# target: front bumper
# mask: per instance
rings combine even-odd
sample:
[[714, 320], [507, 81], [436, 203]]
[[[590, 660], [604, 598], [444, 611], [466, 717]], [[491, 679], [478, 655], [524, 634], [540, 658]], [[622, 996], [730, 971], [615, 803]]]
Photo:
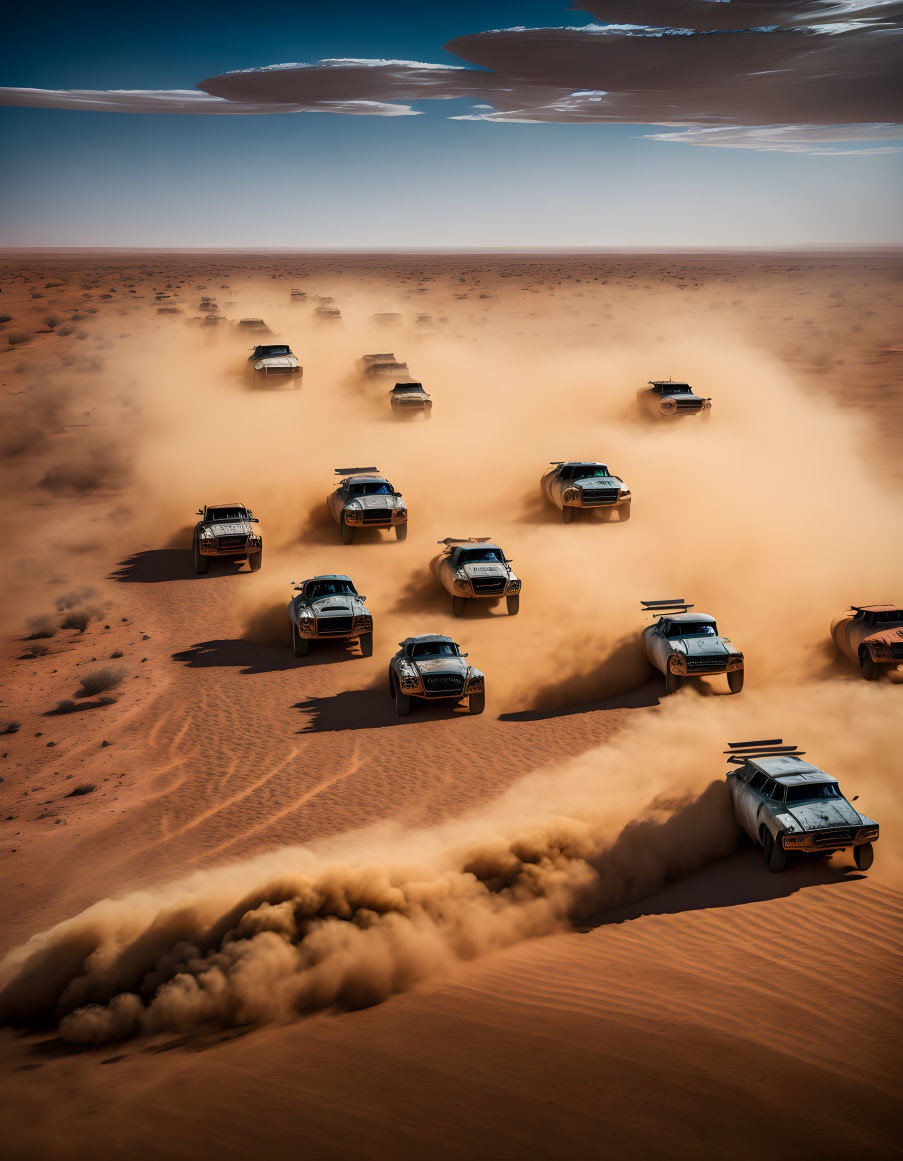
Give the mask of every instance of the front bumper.
[[630, 505], [632, 497], [619, 494], [611, 498], [602, 496], [602, 497], [586, 496], [578, 492], [568, 490], [562, 496], [562, 507], [584, 509], [597, 509], [601, 508], [614, 509], [619, 509]]
[[364, 527], [387, 528], [408, 523], [408, 513], [406, 508], [396, 509], [364, 509], [350, 510], [346, 508], [343, 513], [346, 524], [356, 527]]
[[262, 551], [262, 542], [254, 544], [247, 543], [243, 545], [231, 544], [220, 545], [214, 540], [206, 541], [200, 540], [197, 545], [201, 555], [221, 557], [242, 557], [254, 555]]
[[744, 659], [742, 655], [729, 655], [710, 659], [704, 658], [696, 659], [673, 655], [669, 658], [668, 667], [671, 673], [680, 676], [697, 676], [716, 675], [735, 672], [744, 669]]
[[854, 846], [877, 841], [880, 829], [876, 826], [864, 827], [833, 828], [817, 831], [800, 833], [786, 832], [781, 835], [781, 844], [786, 851], [816, 852], [830, 853]]
[[304, 640], [355, 639], [373, 632], [373, 624], [372, 617], [342, 617], [303, 619], [298, 622], [298, 633]]
[[265, 377], [276, 377], [285, 376], [302, 375], [303, 369], [298, 365], [293, 367], [266, 367], [254, 368], [255, 375]]

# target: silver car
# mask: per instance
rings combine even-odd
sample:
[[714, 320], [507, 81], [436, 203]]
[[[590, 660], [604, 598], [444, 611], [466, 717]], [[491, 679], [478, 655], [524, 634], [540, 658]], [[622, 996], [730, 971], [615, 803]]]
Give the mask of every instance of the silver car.
[[497, 600], [505, 596], [509, 616], [519, 613], [519, 600], [522, 582], [512, 569], [511, 562], [500, 547], [486, 538], [472, 538], [466, 539], [446, 538], [437, 542], [444, 546], [442, 551], [430, 561], [430, 568], [435, 578], [452, 597], [452, 608], [454, 616], [463, 616], [468, 600]]
[[409, 381], [396, 383], [390, 393], [390, 403], [393, 415], [400, 416], [422, 415], [426, 420], [431, 417], [433, 401], [420, 382]]
[[364, 604], [366, 598], [358, 593], [350, 577], [340, 574], [328, 574], [313, 577], [300, 583], [291, 582], [297, 595], [288, 604], [293, 654], [297, 657], [308, 655], [312, 641], [327, 639], [360, 640], [361, 656], [370, 657], [373, 651], [373, 620], [370, 611]]
[[335, 475], [342, 477], [341, 483], [327, 498], [328, 511], [339, 527], [343, 544], [352, 544], [357, 528], [394, 529], [398, 540], [406, 539], [408, 514], [404, 499], [388, 480], [380, 475], [377, 467], [335, 468]]
[[272, 379], [286, 379], [294, 386], [299, 387], [303, 369], [287, 343], [256, 345], [247, 360], [251, 365], [255, 383]]
[[621, 522], [629, 520], [631, 511], [631, 492], [622, 479], [613, 475], [605, 464], [593, 461], [552, 461], [550, 470], [541, 477], [541, 490], [545, 499], [561, 510], [563, 523], [573, 523], [579, 510], [593, 509], [602, 511], [608, 520], [616, 511]]
[[711, 615], [690, 613], [694, 606], [681, 599], [641, 601], [642, 608], [655, 619], [642, 632], [643, 647], [650, 662], [665, 675], [665, 694], [676, 692], [684, 677], [726, 674], [730, 693], [740, 693], [744, 683], [744, 655], [726, 638], [719, 635], [716, 621]]
[[711, 399], [697, 394], [688, 383], [669, 381], [649, 381], [648, 386], [638, 391], [638, 401], [642, 412], [648, 416], [658, 418], [672, 418], [682, 415], [702, 414], [709, 417], [711, 413]]
[[260, 523], [249, 508], [238, 502], [232, 502], [206, 506], [195, 513], [201, 518], [196, 524], [193, 531], [193, 554], [196, 573], [207, 574], [212, 558], [225, 558], [237, 563], [247, 560], [250, 571], [258, 571], [262, 565], [262, 535], [251, 526]]
[[771, 872], [784, 870], [788, 854], [800, 852], [828, 854], [852, 848], [855, 865], [861, 871], [869, 870], [874, 858], [873, 844], [879, 836], [878, 824], [855, 809], [840, 791], [837, 781], [824, 771], [803, 760], [803, 753], [791, 745], [785, 746], [780, 738], [729, 744], [727, 761], [733, 768], [725, 773], [736, 820], [754, 842], [762, 847], [766, 865]]
[[388, 673], [389, 691], [395, 701], [397, 715], [404, 716], [410, 715], [413, 698], [429, 700], [448, 699], [458, 702], [467, 697], [471, 714], [481, 714], [485, 707], [485, 682], [484, 673], [466, 663], [467, 653], [461, 653], [458, 644], [445, 635], [430, 634], [406, 639], [400, 643], [400, 649], [390, 660]]

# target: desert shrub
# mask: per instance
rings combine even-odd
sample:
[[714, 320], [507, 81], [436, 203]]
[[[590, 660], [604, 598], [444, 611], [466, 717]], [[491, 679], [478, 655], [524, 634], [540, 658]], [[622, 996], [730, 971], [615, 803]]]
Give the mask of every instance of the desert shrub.
[[29, 631], [29, 638], [33, 639], [48, 638], [54, 636], [57, 630], [55, 622], [53, 618], [46, 614], [39, 614], [28, 618], [26, 624]]
[[52, 330], [58, 326], [59, 326], [63, 319], [55, 315], [48, 315], [43, 318], [43, 324]]
[[19, 331], [19, 332], [10, 332], [7, 337], [9, 344], [13, 346], [24, 344], [30, 342], [32, 337], [28, 332]]
[[94, 784], [82, 784], [77, 786], [65, 796], [68, 797], [82, 796], [93, 792], [95, 788]]
[[79, 696], [84, 697], [93, 696], [99, 693], [116, 688], [120, 685], [125, 676], [125, 670], [119, 667], [102, 667], [102, 668], [90, 671], [80, 679], [81, 690]]
[[21, 727], [21, 723], [14, 720], [6, 722], [0, 730], [0, 734], [11, 734], [17, 732]]
[[35, 643], [30, 646], [29, 652], [32, 657], [38, 657], [45, 656], [49, 650], [49, 646], [39, 643]]
[[123, 651], [119, 649], [112, 651], [110, 656], [112, 660], [113, 659], [121, 658], [123, 655]]

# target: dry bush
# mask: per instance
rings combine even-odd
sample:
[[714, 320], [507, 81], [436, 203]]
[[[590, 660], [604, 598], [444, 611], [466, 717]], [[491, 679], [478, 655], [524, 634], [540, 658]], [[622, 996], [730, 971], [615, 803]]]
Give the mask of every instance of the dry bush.
[[92, 784], [82, 784], [77, 786], [64, 797], [73, 797], [86, 795], [94, 791], [96, 787]]
[[80, 679], [81, 690], [79, 694], [80, 697], [89, 697], [118, 687], [126, 675], [125, 670], [119, 667], [103, 667], [99, 669], [92, 670]]

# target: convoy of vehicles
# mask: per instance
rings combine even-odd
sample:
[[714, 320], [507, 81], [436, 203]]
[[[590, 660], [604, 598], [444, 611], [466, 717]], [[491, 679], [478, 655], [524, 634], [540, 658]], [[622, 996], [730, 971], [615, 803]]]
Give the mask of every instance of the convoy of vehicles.
[[223, 558], [238, 563], [247, 560], [250, 570], [256, 571], [261, 568], [263, 547], [261, 534], [252, 527], [259, 523], [250, 509], [239, 503], [233, 502], [206, 506], [196, 512], [201, 518], [196, 524], [193, 531], [193, 553], [196, 573], [207, 574], [212, 559]]
[[744, 656], [728, 639], [719, 635], [715, 619], [709, 615], [689, 612], [695, 607], [682, 599], [641, 601], [642, 608], [654, 617], [653, 622], [642, 631], [642, 641], [648, 660], [664, 674], [666, 695], [675, 692], [684, 678], [725, 674], [730, 692], [739, 693], [744, 685]]

